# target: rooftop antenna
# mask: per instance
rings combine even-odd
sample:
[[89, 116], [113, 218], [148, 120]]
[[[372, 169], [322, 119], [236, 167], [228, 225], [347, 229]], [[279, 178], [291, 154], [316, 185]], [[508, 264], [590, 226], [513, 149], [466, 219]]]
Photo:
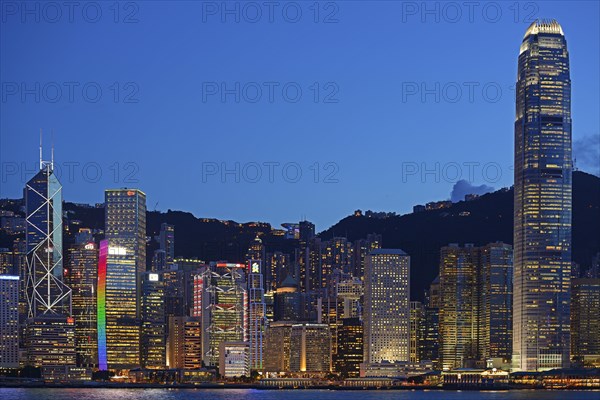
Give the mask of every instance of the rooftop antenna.
[[40, 128], [40, 137], [39, 154], [39, 165], [40, 171], [43, 167], [42, 154], [42, 140], [43, 136], [42, 135], [42, 128]]
[[54, 162], [54, 137], [53, 130], [51, 130], [51, 159], [50, 168], [53, 172]]

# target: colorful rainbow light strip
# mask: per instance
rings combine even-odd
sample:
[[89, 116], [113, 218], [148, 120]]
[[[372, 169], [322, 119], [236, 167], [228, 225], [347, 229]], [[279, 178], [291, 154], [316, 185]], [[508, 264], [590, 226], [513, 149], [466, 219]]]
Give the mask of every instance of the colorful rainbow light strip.
[[97, 320], [98, 342], [98, 361], [99, 371], [107, 370], [107, 357], [106, 334], [106, 278], [107, 266], [108, 244], [108, 240], [102, 240], [99, 248], [98, 271], [97, 298]]

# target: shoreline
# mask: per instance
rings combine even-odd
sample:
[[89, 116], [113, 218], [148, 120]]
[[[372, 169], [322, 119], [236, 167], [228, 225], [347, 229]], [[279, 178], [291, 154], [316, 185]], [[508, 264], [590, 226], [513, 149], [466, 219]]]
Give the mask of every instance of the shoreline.
[[371, 387], [358, 387], [338, 385], [322, 385], [295, 387], [276, 387], [253, 384], [159, 384], [143, 383], [137, 384], [125, 383], [55, 383], [36, 382], [26, 383], [4, 383], [0, 382], [0, 391], [5, 388], [40, 389], [134, 389], [146, 390], [151, 389], [176, 390], [210, 390], [217, 389], [221, 390], [236, 389], [263, 390], [320, 390], [343, 391], [360, 391], [364, 390], [371, 391], [478, 391], [483, 392], [496, 391], [582, 391], [599, 392], [600, 388], [583, 388], [579, 387], [551, 388], [529, 386], [525, 385], [513, 386], [504, 386], [484, 388], [470, 387], [449, 387], [445, 388], [440, 386], [393, 386]]

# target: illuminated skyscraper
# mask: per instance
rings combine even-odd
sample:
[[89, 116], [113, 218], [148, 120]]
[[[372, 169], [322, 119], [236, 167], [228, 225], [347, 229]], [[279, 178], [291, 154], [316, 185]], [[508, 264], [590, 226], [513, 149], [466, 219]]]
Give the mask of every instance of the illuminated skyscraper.
[[337, 352], [334, 357], [334, 369], [344, 377], [358, 377], [360, 372], [360, 365], [363, 361], [364, 352], [363, 345], [363, 328], [362, 321], [357, 317], [345, 318], [341, 319], [341, 325], [337, 330]]
[[467, 360], [481, 360], [481, 354], [478, 339], [478, 270], [479, 254], [478, 249], [471, 244], [461, 247], [455, 244], [443, 247], [440, 252], [440, 288], [441, 302], [439, 316], [442, 368], [446, 369], [463, 368]]
[[292, 322], [278, 322], [270, 323], [265, 333], [264, 352], [264, 359], [263, 370], [269, 372], [290, 372], [290, 360], [291, 346], [290, 342], [291, 338]]
[[248, 265], [248, 328], [250, 363], [250, 368], [256, 370], [261, 370], [263, 366], [263, 342], [265, 329], [267, 325], [266, 314], [266, 306], [264, 297], [263, 278], [261, 264], [261, 260], [249, 260]]
[[380, 363], [384, 361], [394, 362], [399, 361], [409, 361], [410, 350], [409, 329], [410, 256], [398, 249], [375, 249], [366, 257], [365, 270], [365, 287], [363, 316], [364, 330], [364, 362], [368, 364]]
[[69, 264], [66, 279], [72, 290], [72, 310], [75, 321], [75, 334], [77, 358], [77, 365], [87, 367], [97, 367], [97, 296], [98, 248], [94, 242], [88, 242], [74, 245], [69, 251]]
[[166, 332], [164, 300], [165, 298], [164, 283], [159, 273], [153, 272], [147, 272], [142, 275], [141, 306], [141, 363], [142, 367], [152, 369], [159, 369], [166, 367]]
[[105, 234], [106, 240], [101, 242], [98, 272], [98, 315], [99, 369], [127, 369], [140, 365], [140, 323], [141, 277], [146, 269], [146, 195], [138, 189], [117, 189], [105, 191], [105, 213], [106, 223]]
[[410, 361], [415, 363], [421, 361], [420, 357], [421, 341], [423, 337], [422, 329], [424, 331], [424, 318], [425, 316], [424, 307], [422, 303], [418, 301], [411, 301], [410, 304]]
[[480, 287], [479, 322], [479, 328], [480, 342], [483, 347], [483, 358], [500, 359], [503, 364], [510, 364], [512, 353], [512, 307], [513, 299], [512, 295], [513, 287], [513, 250], [511, 245], [498, 242], [489, 244], [480, 248], [480, 274], [479, 283]]
[[63, 254], [62, 243], [63, 233], [62, 210], [62, 187], [53, 170], [54, 165], [53, 160], [49, 162], [42, 161], [40, 145], [40, 170], [26, 185], [24, 192], [24, 197], [26, 208], [26, 223], [27, 269], [25, 278], [25, 292], [27, 303], [27, 314], [28, 318], [46, 314], [56, 314], [69, 315], [71, 311], [71, 290], [63, 281]]
[[180, 316], [172, 316], [168, 319], [169, 327], [169, 331], [167, 347], [167, 361], [169, 368], [186, 369], [197, 369], [202, 367], [202, 330], [200, 318]]
[[19, 276], [15, 275], [0, 275], [0, 369], [15, 369], [19, 367], [19, 318], [18, 311], [19, 289]]
[[584, 364], [600, 366], [600, 279], [596, 278], [581, 278], [572, 280], [571, 327], [571, 350], [574, 361]]
[[440, 262], [440, 294], [439, 319], [442, 367], [447, 369], [478, 366], [485, 366], [485, 361], [491, 358], [498, 362], [498, 366], [508, 363], [511, 354], [512, 328], [511, 314], [512, 294], [512, 247], [498, 241], [481, 247], [474, 247], [471, 243], [461, 247], [454, 243], [441, 249]]
[[328, 324], [322, 324], [302, 323], [302, 324], [292, 324], [290, 335], [290, 370], [293, 372], [330, 372], [332, 360], [331, 351], [331, 336]]
[[40, 170], [26, 185], [24, 192], [26, 211], [26, 243], [27, 253], [26, 257], [25, 288], [24, 292], [27, 306], [27, 320], [25, 334], [25, 345], [27, 352], [28, 364], [36, 367], [63, 365], [75, 365], [74, 321], [71, 317], [71, 290], [63, 281], [63, 254], [62, 187], [55, 174], [53, 158], [48, 162], [42, 160], [42, 148], [40, 144]]
[[76, 362], [74, 320], [72, 317], [67, 317], [63, 315], [46, 313], [29, 320], [26, 327], [25, 342], [27, 350], [27, 365], [38, 367], [49, 366], [75, 366]]
[[531, 371], [569, 366], [570, 273], [571, 265], [572, 172], [571, 117], [571, 85], [567, 45], [561, 26], [555, 21], [542, 21], [536, 20], [527, 30], [520, 48], [516, 89], [515, 152], [514, 173], [514, 293], [513, 316], [513, 369]]
[[213, 366], [218, 366], [219, 358], [219, 347], [222, 342], [245, 342], [248, 338], [248, 321], [247, 312], [248, 298], [245, 268], [244, 264], [220, 262], [212, 264], [206, 269], [202, 279], [204, 290], [202, 301], [202, 325], [204, 360], [206, 365]]

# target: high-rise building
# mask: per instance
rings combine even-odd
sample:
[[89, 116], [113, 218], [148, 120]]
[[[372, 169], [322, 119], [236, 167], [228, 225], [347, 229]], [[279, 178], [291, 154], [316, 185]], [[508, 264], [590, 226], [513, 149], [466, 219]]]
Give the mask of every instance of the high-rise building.
[[343, 306], [343, 310], [340, 316], [342, 318], [351, 318], [360, 317], [362, 314], [362, 310], [361, 299], [364, 293], [364, 286], [362, 281], [358, 278], [353, 278], [339, 282], [336, 286], [337, 298]]
[[165, 320], [164, 297], [164, 284], [159, 273], [153, 272], [147, 272], [142, 275], [141, 306], [141, 363], [142, 367], [150, 369], [160, 369], [165, 367], [166, 363], [166, 333]]
[[70, 315], [71, 309], [71, 290], [63, 281], [63, 254], [62, 241], [63, 237], [62, 204], [62, 187], [55, 174], [53, 161], [47, 162], [41, 160], [41, 145], [40, 148], [40, 170], [32, 179], [27, 182], [24, 192], [27, 225], [26, 230], [27, 262], [27, 270], [25, 278], [25, 292], [27, 303], [27, 318], [33, 318], [39, 315], [51, 314]]
[[481, 353], [478, 341], [478, 277], [479, 255], [478, 249], [471, 244], [461, 247], [455, 244], [443, 247], [440, 252], [440, 281], [441, 303], [439, 317], [442, 367], [446, 369], [461, 368], [466, 365], [467, 360], [481, 360]]
[[98, 337], [99, 367], [102, 371], [107, 368], [114, 369], [129, 369], [140, 365], [140, 360], [141, 276], [146, 270], [146, 195], [138, 189], [115, 189], [105, 191], [105, 240], [101, 241], [98, 269]]
[[248, 340], [248, 323], [247, 310], [248, 298], [245, 265], [236, 263], [219, 262], [211, 264], [204, 274], [203, 279], [204, 292], [202, 301], [203, 307], [202, 312], [204, 361], [207, 366], [218, 366], [219, 358], [219, 347], [222, 342], [244, 342]]
[[18, 311], [19, 299], [19, 275], [0, 275], [0, 369], [15, 369], [19, 367], [19, 315]]
[[263, 348], [264, 332], [267, 325], [266, 314], [266, 306], [264, 297], [263, 278], [261, 264], [261, 260], [250, 260], [248, 263], [248, 314], [248, 339], [250, 355], [250, 368], [254, 370], [261, 370], [263, 365]]
[[426, 294], [426, 299], [424, 311], [424, 318], [423, 323], [422, 336], [419, 341], [420, 346], [419, 353], [419, 359], [423, 361], [427, 360], [432, 361], [434, 367], [437, 367], [439, 360], [439, 319], [440, 297], [439, 291], [440, 283], [439, 275], [437, 276], [431, 284], [429, 289]]
[[509, 363], [511, 353], [512, 333], [511, 307], [512, 303], [512, 246], [499, 242], [476, 248], [471, 243], [461, 247], [456, 244], [452, 244], [441, 249], [440, 264], [440, 280], [439, 319], [442, 367], [451, 369], [479, 365], [484, 367], [487, 359], [494, 359], [498, 366]]
[[358, 377], [360, 373], [360, 365], [363, 361], [364, 354], [363, 341], [363, 330], [362, 321], [356, 316], [351, 318], [345, 318], [341, 319], [341, 324], [337, 330], [337, 352], [334, 357], [334, 368], [336, 372], [340, 373], [342, 377]]
[[572, 189], [571, 88], [568, 51], [564, 34], [559, 22], [535, 20], [527, 30], [521, 45], [518, 60], [518, 75], [516, 87], [515, 153], [514, 172], [514, 293], [513, 316], [513, 369], [526, 371], [544, 370], [569, 366], [570, 352], [569, 321], [571, 250]]
[[361, 279], [364, 275], [365, 261], [366, 256], [373, 250], [381, 248], [382, 239], [381, 235], [372, 233], [367, 235], [366, 239], [361, 239], [357, 240], [353, 243], [352, 262], [352, 267], [351, 271], [353, 276]]
[[422, 303], [418, 301], [411, 301], [410, 304], [410, 362], [415, 363], [421, 361], [420, 357], [421, 341], [423, 334], [425, 314], [424, 307]]
[[[258, 260], [262, 261], [265, 260], [265, 247], [262, 242], [258, 234], [250, 245], [246, 254], [246, 260]], [[262, 269], [261, 272], [262, 274]]]
[[499, 359], [501, 364], [510, 364], [512, 353], [512, 307], [513, 299], [512, 295], [513, 281], [513, 251], [512, 246], [496, 241], [480, 248], [480, 259], [481, 265], [479, 269], [481, 275], [479, 280], [480, 284], [479, 327], [480, 342], [483, 347], [483, 358], [488, 359]]
[[197, 369], [202, 367], [202, 328], [200, 318], [180, 316], [171, 316], [169, 319], [169, 333], [167, 347], [167, 361], [169, 368], [182, 369]]
[[410, 256], [400, 249], [375, 249], [366, 257], [365, 270], [365, 287], [363, 315], [364, 331], [364, 363], [373, 364], [384, 362], [409, 361], [410, 350], [409, 331], [410, 265]]
[[146, 197], [145, 193], [137, 189], [110, 189], [105, 191], [105, 237], [109, 240], [111, 245], [125, 247], [131, 252], [135, 262], [136, 273], [140, 274], [146, 271]]
[[97, 346], [97, 290], [98, 246], [92, 241], [76, 244], [69, 249], [69, 262], [66, 274], [66, 280], [72, 290], [72, 313], [75, 320], [75, 338], [77, 358], [77, 365], [83, 367], [95, 367], [98, 363]]
[[352, 261], [352, 243], [348, 241], [345, 237], [335, 237], [321, 244], [322, 246], [321, 281], [318, 285], [321, 297], [335, 297], [335, 283], [333, 277], [335, 270], [346, 273], [350, 272]]
[[331, 338], [328, 324], [322, 324], [302, 323], [302, 324], [292, 324], [290, 335], [290, 370], [293, 372], [331, 372]]
[[571, 299], [571, 353], [574, 360], [581, 364], [600, 366], [600, 279], [596, 278], [581, 278], [572, 280]]
[[263, 370], [267, 372], [290, 372], [291, 338], [292, 322], [286, 322], [278, 321], [270, 324], [267, 328], [265, 333], [264, 350], [264, 357]]
[[274, 321], [298, 321], [303, 319], [304, 314], [302, 310], [302, 295], [305, 294], [298, 291], [298, 284], [291, 276], [287, 276], [281, 283], [279, 287], [278, 287], [274, 296]]
[[174, 261], [175, 257], [175, 226], [162, 222], [159, 235], [159, 242], [160, 250], [165, 251], [165, 259], [168, 268]]
[[290, 255], [277, 251], [272, 253], [267, 253], [266, 261], [267, 263], [265, 270], [266, 274], [265, 279], [265, 289], [268, 291], [273, 291], [277, 289], [283, 280], [288, 276], [295, 276], [295, 270], [290, 260]]
[[63, 315], [46, 313], [29, 320], [26, 328], [25, 339], [25, 343], [27, 351], [27, 364], [35, 367], [58, 366], [76, 366], [75, 333], [74, 319]]
[[62, 187], [55, 174], [53, 158], [50, 162], [42, 161], [42, 148], [40, 144], [40, 170], [32, 179], [28, 181], [24, 190], [24, 196], [26, 212], [26, 264], [24, 292], [27, 316], [24, 339], [28, 365], [39, 367], [62, 365], [75, 365], [74, 321], [71, 315], [71, 289], [64, 283], [62, 242], [63, 238]]
[[248, 342], [221, 342], [219, 346], [219, 373], [223, 378], [250, 377], [250, 348]]
[[315, 226], [312, 222], [305, 220], [299, 222], [299, 237], [300, 241], [307, 241], [315, 237]]
[[138, 300], [138, 282], [135, 261], [135, 254], [125, 247], [111, 245], [109, 240], [100, 241], [98, 272], [97, 318], [98, 322], [98, 361], [100, 370], [113, 369], [128, 369], [139, 365], [140, 359], [140, 320], [138, 316], [139, 305]]
[[14, 271], [13, 262], [13, 253], [11, 249], [5, 248], [0, 248], [0, 275], [5, 275], [19, 273]]

